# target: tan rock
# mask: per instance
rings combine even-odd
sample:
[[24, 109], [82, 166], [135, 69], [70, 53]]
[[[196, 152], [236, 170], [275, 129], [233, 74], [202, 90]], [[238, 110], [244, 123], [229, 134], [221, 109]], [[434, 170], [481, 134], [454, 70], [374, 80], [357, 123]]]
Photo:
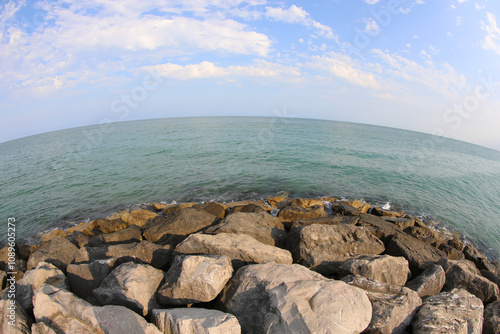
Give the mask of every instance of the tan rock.
[[357, 200], [353, 201], [350, 201], [346, 202], [346, 204], [362, 212], [363, 213], [368, 213], [371, 208], [371, 205], [363, 201]]
[[140, 227], [136, 225], [132, 225], [126, 228], [115, 232], [103, 234], [89, 238], [86, 243], [90, 246], [97, 246], [101, 244], [116, 244], [123, 243], [138, 242], [142, 241], [142, 232]]
[[31, 333], [34, 334], [57, 334], [57, 332], [52, 328], [48, 325], [42, 322], [37, 322], [39, 323], [34, 323], [31, 328]]
[[287, 200], [286, 198], [277, 196], [279, 197], [275, 197], [267, 199], [267, 201], [272, 208], [275, 209], [281, 209], [291, 203], [291, 200]]
[[430, 266], [421, 274], [412, 280], [408, 282], [405, 286], [417, 292], [420, 298], [422, 298], [434, 295], [440, 292], [444, 286], [446, 279], [445, 271], [443, 269], [440, 265], [435, 264]]
[[78, 251], [78, 248], [68, 240], [62, 237], [55, 237], [47, 243], [36, 250], [30, 257], [27, 264], [27, 269], [30, 270], [36, 268], [39, 262], [48, 262], [52, 263], [65, 272], [67, 265], [71, 263], [74, 259]]
[[67, 268], [67, 276], [71, 291], [79, 297], [95, 304], [95, 299], [93, 295], [93, 290], [99, 287], [104, 279], [112, 271], [116, 258], [110, 258], [108, 259], [97, 260], [90, 263], [80, 264], [70, 264]]
[[404, 286], [410, 273], [408, 261], [402, 257], [394, 257], [387, 255], [378, 255], [374, 256], [363, 256], [345, 261], [339, 268], [339, 273], [344, 276], [347, 275], [359, 275], [367, 278], [376, 280], [382, 283], [399, 286]]
[[11, 334], [29, 334], [32, 332], [30, 330], [32, 322], [24, 309], [16, 300], [12, 299], [4, 299], [0, 301], [0, 333]]
[[224, 218], [227, 209], [226, 205], [220, 203], [214, 202], [206, 202], [202, 204], [198, 204], [192, 207], [195, 208], [200, 209], [205, 211], [219, 218], [220, 219]]
[[119, 217], [124, 221], [130, 226], [130, 225], [134, 225], [141, 226], [141, 227], [147, 223], [149, 219], [153, 219], [159, 215], [157, 213], [142, 209], [138, 209], [130, 212], [125, 212], [124, 214]]
[[291, 205], [301, 206], [301, 207], [305, 208], [309, 208], [313, 206], [318, 206], [323, 207], [325, 206], [323, 201], [319, 199], [310, 199], [296, 198], [298, 199], [293, 199]]
[[42, 235], [42, 243], [44, 243], [49, 241], [56, 237], [65, 237], [67, 236], [67, 232], [63, 230], [56, 229], [46, 234]]
[[162, 210], [166, 209], [166, 208], [168, 204], [164, 203], [151, 203], [150, 205], [154, 210], [158, 211], [162, 211]]
[[191, 202], [187, 203], [171, 204], [170, 204], [166, 206], [164, 210], [163, 209], [163, 214], [165, 215], [171, 212], [177, 211], [183, 209], [193, 207], [193, 206], [199, 204], [196, 202]]
[[284, 208], [279, 212], [278, 217], [283, 223], [291, 223], [295, 220], [302, 219], [313, 219], [317, 218], [326, 217], [327, 215], [325, 211], [323, 206], [312, 206], [308, 208], [304, 208], [300, 206], [292, 205]]

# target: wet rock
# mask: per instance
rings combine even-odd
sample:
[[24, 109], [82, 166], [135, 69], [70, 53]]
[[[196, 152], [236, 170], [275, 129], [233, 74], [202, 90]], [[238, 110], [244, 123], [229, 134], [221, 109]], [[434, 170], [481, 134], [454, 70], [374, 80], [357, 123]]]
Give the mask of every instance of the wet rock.
[[350, 201], [346, 202], [346, 204], [362, 212], [363, 213], [367, 213], [370, 211], [371, 207], [371, 205], [363, 201], [357, 200], [353, 201]]
[[37, 249], [30, 257], [27, 264], [27, 270], [35, 269], [39, 262], [48, 262], [53, 264], [65, 272], [66, 266], [71, 263], [74, 259], [78, 251], [78, 248], [68, 240], [64, 238], [60, 237], [56, 237], [50, 241], [46, 244]]
[[414, 279], [408, 282], [405, 286], [417, 292], [419, 297], [423, 298], [434, 295], [440, 292], [444, 286], [446, 279], [445, 271], [443, 269], [440, 265], [435, 264], [430, 266], [421, 274]]
[[394, 211], [381, 209], [380, 207], [373, 207], [370, 212], [370, 214], [378, 216], [391, 217], [393, 217], [400, 218], [404, 216], [404, 212], [402, 211]]
[[313, 219], [327, 216], [323, 206], [318, 205], [312, 206], [308, 208], [303, 208], [302, 206], [292, 205], [284, 208], [279, 212], [278, 217], [282, 223], [291, 223], [295, 220], [300, 219]]
[[355, 216], [359, 215], [363, 212], [362, 211], [347, 204], [348, 203], [337, 202], [332, 205], [332, 209], [335, 214], [343, 216]]
[[455, 289], [450, 292], [442, 292], [426, 299], [413, 320], [413, 334], [434, 333], [450, 333], [481, 334], [483, 323], [483, 305], [480, 299], [463, 289]]
[[124, 306], [144, 316], [148, 315], [153, 308], [159, 308], [156, 302], [155, 293], [163, 278], [163, 272], [148, 265], [131, 262], [127, 262], [120, 265], [109, 274], [103, 281], [99, 288], [92, 290], [98, 302], [104, 305], [108, 304]]
[[142, 232], [140, 227], [136, 225], [132, 225], [128, 227], [119, 231], [105, 234], [101, 234], [101, 235], [89, 238], [87, 242], [88, 246], [96, 246], [104, 243], [111, 244], [118, 244], [123, 243], [138, 242], [142, 241]]
[[224, 255], [228, 256], [232, 261], [233, 266], [236, 268], [246, 264], [274, 262], [279, 263], [291, 264], [293, 260], [289, 251], [261, 243], [253, 237], [244, 234], [224, 233], [214, 235], [202, 234], [192, 234], [185, 240], [176, 247], [175, 252], [182, 254], [201, 254]]
[[230, 258], [226, 256], [214, 255], [177, 255], [165, 277], [165, 283], [158, 289], [156, 298], [159, 303], [167, 305], [184, 305], [193, 303], [208, 302], [214, 300], [221, 291], [232, 276], [233, 270]]
[[341, 276], [352, 275], [359, 275], [367, 278], [376, 280], [382, 283], [399, 286], [404, 286], [410, 273], [407, 260], [401, 257], [394, 257], [387, 255], [381, 255], [377, 256], [363, 256], [345, 261], [339, 268], [339, 273]]
[[212, 202], [206, 202], [204, 203], [193, 206], [193, 208], [195, 208], [203, 210], [221, 219], [225, 217], [226, 209], [226, 205], [220, 203]]
[[67, 268], [67, 275], [69, 284], [72, 292], [76, 294], [77, 296], [94, 304], [96, 301], [93, 295], [93, 290], [99, 287], [104, 279], [112, 271], [116, 258], [110, 258], [95, 261], [87, 264], [70, 264]]
[[17, 301], [9, 299], [0, 300], [0, 333], [11, 334], [29, 334], [31, 333], [30, 329], [32, 324], [31, 320], [24, 309]]
[[491, 303], [485, 308], [484, 315], [483, 334], [496, 334], [500, 333], [500, 300], [495, 302]]
[[217, 217], [203, 210], [199, 210], [194, 208], [186, 208], [167, 214], [169, 215], [163, 217], [159, 216], [149, 221], [144, 227], [143, 237], [148, 241], [163, 244], [170, 244], [175, 245], [185, 239], [188, 235], [199, 231], [211, 225], [216, 219]]
[[216, 310], [211, 310], [199, 308], [178, 308], [163, 310], [157, 309], [153, 310], [152, 317], [152, 321], [163, 333], [178, 334], [188, 333], [205, 334], [241, 334], [241, 328], [239, 322], [233, 315]]
[[266, 212], [252, 213], [237, 212], [227, 216], [218, 224], [207, 229], [206, 233], [214, 234], [223, 233], [240, 233], [249, 235], [261, 242], [270, 245], [280, 247], [284, 247], [286, 238], [286, 233], [283, 225], [278, 218], [272, 216]]

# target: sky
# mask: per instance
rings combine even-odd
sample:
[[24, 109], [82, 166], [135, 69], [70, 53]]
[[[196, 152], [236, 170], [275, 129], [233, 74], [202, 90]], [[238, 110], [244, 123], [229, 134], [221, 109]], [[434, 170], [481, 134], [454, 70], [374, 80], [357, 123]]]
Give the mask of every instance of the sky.
[[337, 0], [310, 1], [226, 0], [124, 0], [0, 1], [0, 142], [49, 131], [86, 125], [154, 118], [204, 116], [256, 116], [313, 118], [380, 125], [440, 135], [500, 150], [500, 0]]

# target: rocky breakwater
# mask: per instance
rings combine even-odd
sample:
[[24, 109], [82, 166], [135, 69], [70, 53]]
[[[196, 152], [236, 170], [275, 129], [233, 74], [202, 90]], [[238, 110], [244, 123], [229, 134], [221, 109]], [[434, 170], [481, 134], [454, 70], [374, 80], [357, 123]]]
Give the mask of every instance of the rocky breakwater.
[[[227, 203], [186, 203], [169, 205], [156, 202], [142, 209], [120, 211], [108, 217], [45, 234], [38, 246], [17, 245], [15, 263], [15, 299], [6, 285], [6, 271], [1, 271], [0, 333], [11, 333], [267, 333], [500, 333], [499, 263], [490, 261], [470, 244], [435, 231], [418, 219], [396, 211], [387, 211], [359, 201], [339, 201], [332, 197], [316, 199], [292, 199], [276, 197], [264, 200]], [[9, 250], [5, 248], [0, 251], [0, 267], [4, 270], [8, 260]]]

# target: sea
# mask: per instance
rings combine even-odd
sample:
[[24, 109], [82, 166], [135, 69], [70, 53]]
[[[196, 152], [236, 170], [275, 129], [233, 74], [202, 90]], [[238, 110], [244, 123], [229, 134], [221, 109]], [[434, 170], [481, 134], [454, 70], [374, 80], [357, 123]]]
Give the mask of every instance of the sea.
[[17, 242], [35, 242], [39, 233], [106, 216], [112, 212], [153, 202], [215, 201], [224, 202], [246, 199], [258, 199], [283, 194], [293, 197], [335, 196], [342, 199], [360, 200], [420, 217], [434, 227], [451, 233], [459, 232], [467, 242], [472, 242], [492, 260], [500, 260], [500, 152], [468, 143], [421, 133], [384, 127], [331, 121], [276, 117], [202, 117], [160, 119], [104, 124], [51, 132], [0, 143], [0, 241], [6, 244], [8, 218], [15, 218]]

